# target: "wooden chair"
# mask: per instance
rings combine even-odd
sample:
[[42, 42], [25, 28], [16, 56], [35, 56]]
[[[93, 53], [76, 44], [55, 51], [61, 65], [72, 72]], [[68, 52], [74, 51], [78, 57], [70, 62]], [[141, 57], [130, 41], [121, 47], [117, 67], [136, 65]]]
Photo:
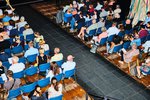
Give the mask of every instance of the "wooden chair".
[[138, 59], [139, 55], [135, 55], [134, 57], [133, 55], [131, 62], [128, 63], [129, 71], [130, 74], [131, 64], [132, 63], [136, 61], [136, 66], [139, 66], [139, 57]]

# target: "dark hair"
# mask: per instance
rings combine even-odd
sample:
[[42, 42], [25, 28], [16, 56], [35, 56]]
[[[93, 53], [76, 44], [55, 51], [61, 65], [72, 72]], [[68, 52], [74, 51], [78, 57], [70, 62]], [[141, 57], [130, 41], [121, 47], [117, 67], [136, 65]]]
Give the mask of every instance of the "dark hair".
[[59, 68], [56, 62], [52, 62], [50, 69], [53, 71], [54, 75], [61, 73], [60, 72]]
[[7, 76], [12, 77], [13, 77], [13, 72], [10, 70], [7, 71]]
[[150, 14], [150, 10], [149, 12], [148, 10], [147, 15]]
[[58, 83], [57, 81], [54, 85], [53, 80], [54, 80], [58, 81], [57, 80], [54, 76], [51, 80], [51, 84], [53, 85], [55, 90], [58, 91], [59, 87], [58, 89]]

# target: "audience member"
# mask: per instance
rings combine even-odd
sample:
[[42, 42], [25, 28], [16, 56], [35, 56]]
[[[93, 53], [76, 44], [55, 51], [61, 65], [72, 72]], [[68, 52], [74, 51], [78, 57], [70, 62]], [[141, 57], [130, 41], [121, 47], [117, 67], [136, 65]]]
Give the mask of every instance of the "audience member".
[[38, 42], [42, 39], [44, 39], [43, 34], [42, 36], [39, 32], [35, 32], [34, 34], [35, 36], [34, 40], [34, 44], [36, 43], [40, 43]]
[[1, 60], [0, 63], [0, 76], [1, 78], [2, 74], [5, 74], [5, 70], [4, 65], [3, 67]]
[[27, 24], [23, 27], [25, 27], [25, 30], [23, 32], [24, 39], [26, 39], [26, 36], [34, 33], [32, 29], [33, 28], [29, 28], [31, 27]]
[[22, 16], [20, 19], [20, 22], [16, 23], [16, 26], [18, 26], [18, 30], [20, 30], [20, 28], [25, 26], [27, 23], [25, 20], [26, 19]]
[[49, 45], [45, 43], [45, 42], [42, 38], [39, 42], [39, 48], [43, 48], [45, 50], [43, 51], [48, 51], [49, 49]]
[[17, 56], [13, 56], [12, 59], [12, 64], [9, 68], [9, 70], [10, 70], [14, 73], [20, 72], [24, 70], [25, 69], [25, 65], [22, 63], [17, 62], [19, 61], [19, 58]]
[[144, 25], [142, 25], [140, 30], [138, 34], [139, 34], [139, 38], [145, 37], [149, 34], [147, 30], [146, 30]]
[[112, 27], [111, 27], [107, 30], [108, 36], [108, 37], [112, 35], [115, 35], [116, 34], [117, 36], [120, 31], [116, 26], [118, 24], [114, 22], [112, 25]]
[[55, 48], [54, 51], [54, 55], [51, 57], [50, 62], [54, 62], [55, 60], [55, 62], [63, 60], [63, 55], [64, 54], [60, 53], [60, 49], [59, 48]]
[[3, 16], [2, 22], [9, 22], [10, 19], [11, 21], [11, 17], [8, 16], [8, 12], [6, 10], [4, 13], [4, 18]]
[[150, 22], [150, 11], [148, 11], [147, 14], [147, 16], [144, 22], [144, 26], [145, 25], [149, 22]]
[[9, 40], [4, 40], [4, 39], [2, 35], [0, 35], [0, 52], [2, 50], [9, 49], [11, 45], [11, 44]]
[[97, 1], [97, 7], [96, 5], [95, 10], [100, 11], [98, 10], [102, 10], [100, 9], [104, 6], [100, 4], [101, 3]]

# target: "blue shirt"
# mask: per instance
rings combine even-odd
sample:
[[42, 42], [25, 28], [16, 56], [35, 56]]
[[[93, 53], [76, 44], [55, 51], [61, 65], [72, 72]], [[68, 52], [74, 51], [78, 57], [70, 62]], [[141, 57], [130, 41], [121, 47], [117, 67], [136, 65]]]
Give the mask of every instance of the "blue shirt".
[[5, 16], [2, 20], [2, 22], [9, 22], [11, 19], [11, 17], [7, 16]]
[[24, 57], [31, 56], [29, 55], [39, 54], [38, 49], [36, 48], [30, 47], [32, 48], [30, 48], [25, 52]]
[[145, 25], [150, 21], [150, 17], [146, 17], [144, 24]]
[[130, 45], [132, 46], [134, 43], [138, 46], [142, 45], [141, 44], [141, 39], [139, 38], [137, 39], [133, 39], [135, 40], [131, 41]]

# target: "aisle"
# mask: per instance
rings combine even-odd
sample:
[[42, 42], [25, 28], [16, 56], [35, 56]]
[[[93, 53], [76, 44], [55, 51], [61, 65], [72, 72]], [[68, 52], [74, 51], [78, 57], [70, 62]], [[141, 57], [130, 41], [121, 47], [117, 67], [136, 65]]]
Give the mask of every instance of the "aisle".
[[149, 97], [150, 99], [150, 92], [146, 90], [140, 86], [130, 78], [117, 69], [115, 67], [105, 60], [97, 56], [90, 53], [88, 48], [70, 36], [59, 28], [53, 24], [47, 19], [35, 11], [29, 6], [22, 6], [24, 7], [20, 7], [16, 8], [17, 11], [19, 15], [23, 15], [29, 23], [31, 27], [32, 27], [34, 31], [37, 31], [44, 35], [46, 42], [50, 45], [51, 49], [52, 49], [56, 47], [62, 48], [61, 49], [62, 54], [63, 52], [65, 59], [67, 55], [71, 54], [75, 56], [75, 60], [77, 63], [77, 80], [78, 82], [88, 93], [97, 95], [101, 96], [102, 95], [106, 95], [115, 98], [123, 100], [123, 99], [128, 100], [148, 100]]

